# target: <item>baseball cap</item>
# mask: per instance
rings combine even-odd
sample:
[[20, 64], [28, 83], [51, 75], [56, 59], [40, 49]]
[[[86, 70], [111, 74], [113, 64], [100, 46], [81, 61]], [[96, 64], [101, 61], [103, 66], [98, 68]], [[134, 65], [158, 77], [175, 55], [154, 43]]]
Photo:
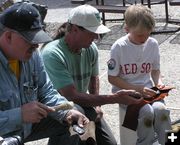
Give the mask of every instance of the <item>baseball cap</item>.
[[29, 42], [32, 44], [37, 44], [51, 41], [52, 40], [50, 36], [43, 30], [43, 25], [41, 21], [41, 17], [37, 9], [29, 3], [25, 2], [20, 2], [16, 3], [11, 6], [3, 11], [0, 15], [0, 22], [1, 28], [8, 28], [13, 30], [17, 32], [21, 35]]
[[94, 7], [90, 5], [86, 4], [85, 5], [81, 5], [74, 8], [70, 11], [68, 22], [72, 24], [74, 24], [82, 27], [85, 28], [85, 29], [97, 34], [101, 34], [106, 33], [110, 31], [111, 30], [102, 24], [100, 14], [98, 10]]

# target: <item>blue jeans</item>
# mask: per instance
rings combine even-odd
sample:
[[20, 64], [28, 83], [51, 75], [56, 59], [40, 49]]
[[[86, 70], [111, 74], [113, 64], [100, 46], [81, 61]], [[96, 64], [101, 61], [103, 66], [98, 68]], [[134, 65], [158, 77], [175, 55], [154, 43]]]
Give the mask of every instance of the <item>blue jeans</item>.
[[[46, 118], [41, 120], [41, 122], [36, 124], [33, 124], [31, 134], [26, 138], [22, 140], [23, 142], [23, 143], [31, 141], [33, 141], [45, 138], [49, 138], [48, 145], [84, 145], [84, 142], [81, 141], [78, 135], [76, 135], [70, 136], [69, 130], [69, 126], [62, 124], [55, 120], [48, 117]], [[97, 145], [117, 145], [116, 141], [110, 129], [104, 120], [105, 119], [101, 119], [101, 121], [96, 123], [96, 131], [95, 129]], [[90, 107], [86, 108], [84, 108], [82, 109], [86, 112], [84, 113], [91, 121], [93, 120], [94, 121], [96, 117], [96, 115], [95, 111], [92, 107], [88, 108]], [[15, 144], [14, 144], [12, 145], [17, 145]]]
[[70, 136], [69, 130], [69, 126], [67, 126], [58, 122], [59, 121], [54, 120], [49, 117], [50, 118], [48, 118], [41, 120], [41, 122], [37, 124], [33, 124], [32, 131], [30, 135], [26, 138], [25, 138], [23, 142], [27, 142], [32, 141], [49, 137], [48, 145], [63, 145], [61, 144], [68, 145], [78, 145], [80, 139], [78, 135]]

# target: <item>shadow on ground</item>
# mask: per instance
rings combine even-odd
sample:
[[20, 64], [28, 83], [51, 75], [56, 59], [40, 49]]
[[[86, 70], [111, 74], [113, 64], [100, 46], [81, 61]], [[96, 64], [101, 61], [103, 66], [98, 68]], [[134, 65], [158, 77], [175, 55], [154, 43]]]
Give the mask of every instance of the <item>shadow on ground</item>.
[[[119, 38], [125, 35], [126, 35], [126, 33], [124, 29], [123, 28], [123, 24], [117, 24], [110, 27], [111, 30], [112, 31], [104, 35], [102, 40], [99, 42], [97, 44], [99, 48], [99, 49], [104, 50], [109, 50], [114, 42]], [[160, 34], [152, 34], [152, 38], [153, 36], [159, 43], [159, 45], [166, 41], [168, 39], [173, 35], [175, 35], [176, 36], [171, 39], [173, 40], [170, 40], [170, 43], [175, 44], [180, 44], [180, 34], [170, 33], [162, 33]], [[54, 22], [56, 23], [46, 23], [46, 31], [51, 35], [49, 36], [54, 36], [54, 33], [57, 31], [58, 27], [62, 24], [60, 23]], [[155, 30], [159, 29], [158, 30], [163, 28], [158, 28]]]
[[[103, 36], [103, 39], [98, 43], [99, 49], [100, 49], [107, 50], [105, 49], [109, 50], [112, 44], [119, 38], [125, 35], [126, 35], [126, 33], [123, 28], [123, 26], [124, 25], [119, 24], [115, 25], [109, 28], [112, 29], [110, 30], [112, 31]], [[153, 34], [152, 37], [154, 37], [159, 43], [160, 44], [161, 44], [171, 37], [171, 36], [175, 34], [176, 33], [162, 33], [160, 34]], [[175, 44], [180, 44], [180, 34], [177, 34], [171, 41], [170, 39], [170, 43]], [[156, 28], [157, 31], [157, 29], [159, 30], [163, 28]]]
[[170, 42], [170, 43], [175, 44], [180, 44], [180, 33], [176, 35]]

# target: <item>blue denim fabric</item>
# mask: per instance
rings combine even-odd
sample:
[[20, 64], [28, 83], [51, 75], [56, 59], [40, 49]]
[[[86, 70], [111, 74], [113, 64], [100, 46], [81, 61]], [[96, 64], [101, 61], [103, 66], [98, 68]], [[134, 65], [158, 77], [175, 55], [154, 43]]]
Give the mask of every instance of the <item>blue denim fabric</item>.
[[[32, 101], [38, 101], [45, 104], [49, 106], [53, 106], [68, 101], [64, 97], [59, 95], [57, 91], [53, 89], [53, 86], [45, 70], [44, 65], [38, 51], [34, 53], [31, 59], [25, 62], [20, 62], [21, 72], [19, 81], [11, 70], [8, 64], [8, 61], [0, 50], [0, 136], [5, 137], [14, 135], [18, 135], [25, 138], [30, 134], [31, 130], [32, 124], [28, 123], [23, 123], [21, 113], [21, 107], [22, 105]], [[59, 121], [63, 120], [67, 112], [59, 111], [60, 112], [50, 114], [53, 118]]]

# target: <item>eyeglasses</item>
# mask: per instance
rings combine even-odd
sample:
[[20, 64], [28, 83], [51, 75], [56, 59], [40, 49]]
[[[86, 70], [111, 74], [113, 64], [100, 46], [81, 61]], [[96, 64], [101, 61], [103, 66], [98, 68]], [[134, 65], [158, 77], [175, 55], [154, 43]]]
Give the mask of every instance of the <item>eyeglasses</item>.
[[11, 29], [8, 28], [9, 31], [15, 33], [16, 34], [21, 38], [29, 44], [32, 45], [36, 46], [34, 45], [40, 45], [38, 44], [33, 44], [26, 39], [26, 38], [22, 36], [22, 34], [15, 30]]
[[11, 29], [7, 28], [7, 30], [18, 35], [20, 37], [27, 42], [30, 43], [28, 40], [25, 40], [27, 39], [23, 37], [18, 31]]
[[30, 45], [32, 46], [30, 48], [29, 51], [33, 51], [37, 49], [36, 48], [40, 45], [38, 44], [33, 44], [31, 43], [18, 32], [18, 31], [11, 29], [8, 28], [9, 31], [16, 34], [17, 36], [18, 34], [18, 37], [22, 38], [24, 41]]

